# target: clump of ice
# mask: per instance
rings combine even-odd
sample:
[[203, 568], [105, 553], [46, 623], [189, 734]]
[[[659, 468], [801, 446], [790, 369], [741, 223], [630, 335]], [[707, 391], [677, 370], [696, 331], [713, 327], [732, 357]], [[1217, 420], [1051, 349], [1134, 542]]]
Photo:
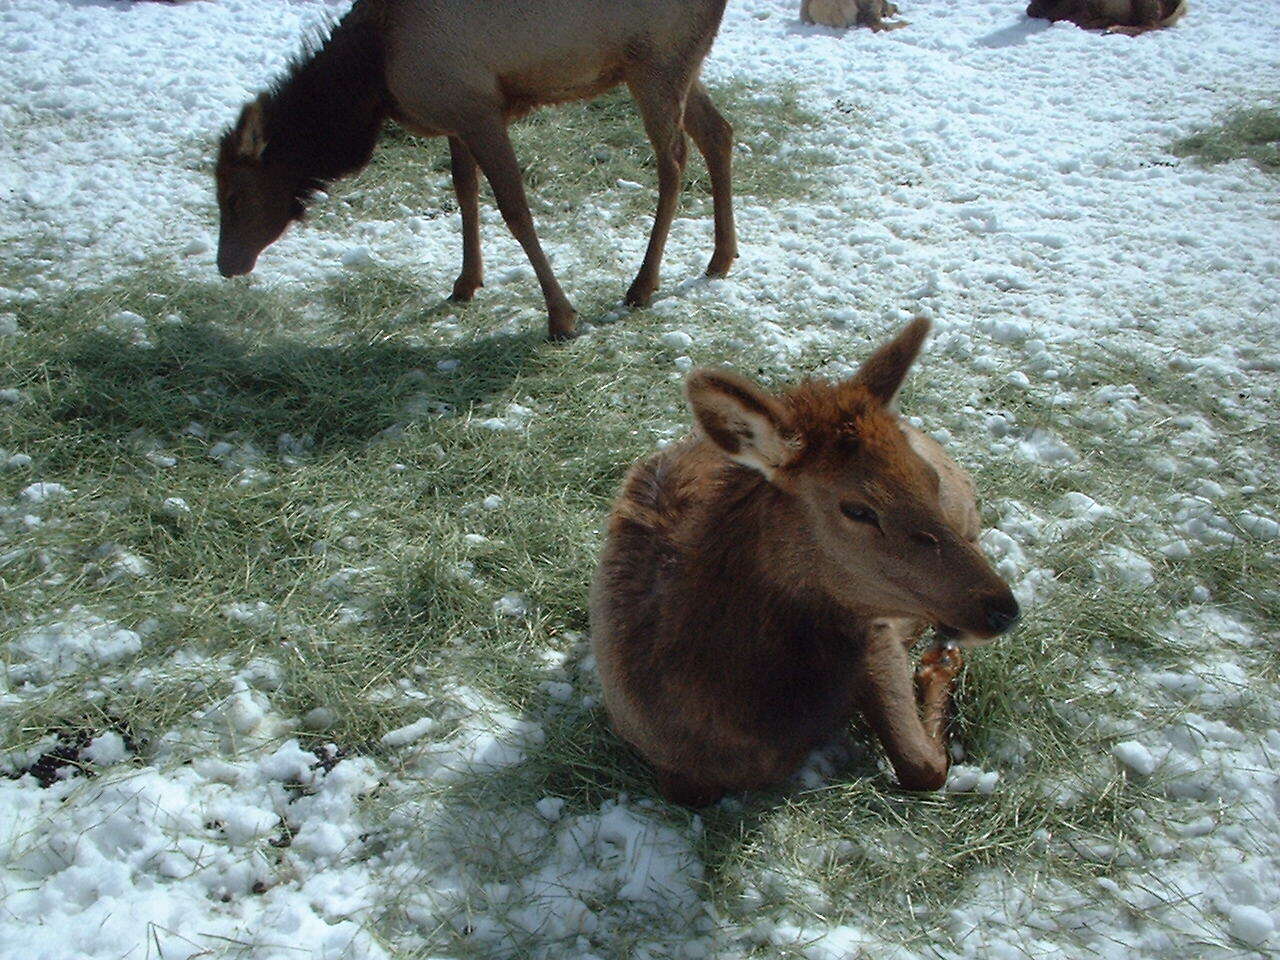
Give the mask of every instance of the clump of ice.
[[191, 508], [183, 498], [175, 497], [164, 498], [161, 504], [161, 508], [164, 513], [172, 518], [179, 519], [187, 517], [191, 514]]
[[381, 737], [381, 743], [385, 746], [394, 748], [403, 746], [418, 741], [438, 727], [438, 721], [431, 717], [423, 717], [418, 720], [389, 732]]
[[998, 771], [985, 771], [979, 767], [962, 764], [955, 764], [949, 769], [945, 787], [948, 792], [975, 792], [986, 795], [994, 793], [998, 785], [1000, 777]]
[[416, 762], [417, 768], [433, 778], [447, 781], [470, 775], [489, 773], [523, 762], [528, 748], [542, 744], [545, 733], [539, 724], [515, 716], [499, 708], [492, 706], [466, 716], [452, 735], [444, 740], [431, 742], [420, 748]]
[[81, 752], [81, 756], [99, 767], [106, 767], [119, 763], [129, 755], [123, 737], [116, 731], [107, 731], [94, 738], [90, 742]]
[[997, 571], [1008, 580], [1016, 580], [1026, 571], [1028, 564], [1026, 556], [1019, 543], [1001, 529], [989, 528], [982, 532], [980, 542], [985, 551], [995, 560]]
[[673, 351], [680, 353], [686, 351], [693, 343], [693, 337], [681, 330], [665, 332], [660, 339], [663, 346]]
[[508, 404], [503, 415], [484, 419], [477, 422], [477, 426], [486, 429], [501, 432], [519, 431], [526, 428], [530, 419], [534, 416], [534, 411], [530, 408], [513, 402]]
[[153, 346], [147, 335], [148, 324], [146, 319], [138, 314], [127, 310], [121, 310], [112, 315], [102, 324], [98, 328], [99, 332], [113, 335], [124, 338], [132, 345], [147, 348]]
[[1094, 563], [1095, 570], [1102, 579], [1113, 580], [1130, 587], [1143, 587], [1152, 585], [1155, 581], [1154, 569], [1150, 561], [1130, 549], [1120, 546], [1111, 546], [1101, 551]]
[[1158, 763], [1148, 748], [1137, 741], [1125, 741], [1114, 745], [1112, 752], [1116, 759], [1127, 769], [1141, 776], [1148, 776], [1153, 773]]
[[494, 612], [502, 616], [517, 617], [525, 615], [528, 610], [527, 600], [520, 594], [512, 592], [505, 595], [493, 603]]
[[1270, 939], [1276, 928], [1275, 922], [1269, 914], [1257, 906], [1247, 904], [1241, 905], [1230, 906], [1228, 913], [1230, 931], [1233, 936], [1252, 947], [1260, 948]]

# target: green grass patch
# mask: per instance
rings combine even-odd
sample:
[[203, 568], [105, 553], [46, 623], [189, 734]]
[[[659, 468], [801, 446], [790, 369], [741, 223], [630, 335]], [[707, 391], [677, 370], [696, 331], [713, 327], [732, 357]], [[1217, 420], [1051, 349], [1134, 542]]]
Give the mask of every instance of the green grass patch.
[[[656, 173], [652, 151], [629, 93], [621, 87], [590, 101], [570, 103], [538, 110], [510, 128], [533, 210], [588, 230], [599, 214], [592, 209], [607, 205], [625, 220], [652, 214], [656, 198]], [[761, 201], [805, 198], [822, 182], [822, 151], [794, 145], [799, 133], [819, 127], [821, 118], [803, 106], [794, 88], [758, 90], [740, 82], [712, 88], [711, 97], [735, 129], [733, 190], [735, 194]], [[433, 216], [456, 209], [446, 140], [416, 137], [390, 124], [368, 168], [356, 177], [333, 186], [334, 201], [317, 210], [317, 222], [328, 226], [332, 220], [395, 219], [408, 215]], [[710, 213], [710, 186], [701, 157], [692, 143], [682, 198], [685, 213]], [[484, 203], [493, 203], [483, 176]]]
[[1216, 124], [1175, 142], [1172, 148], [1174, 154], [1181, 157], [1191, 156], [1208, 165], [1239, 159], [1251, 159], [1263, 170], [1273, 174], [1280, 174], [1280, 109], [1273, 107], [1256, 107], [1232, 112]]

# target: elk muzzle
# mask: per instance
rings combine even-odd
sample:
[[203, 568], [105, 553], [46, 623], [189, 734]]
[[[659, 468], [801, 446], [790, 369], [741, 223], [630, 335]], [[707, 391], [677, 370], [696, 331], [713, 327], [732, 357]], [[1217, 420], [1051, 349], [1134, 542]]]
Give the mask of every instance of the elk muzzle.
[[232, 277], [246, 275], [254, 269], [258, 255], [257, 251], [239, 249], [220, 241], [217, 256], [217, 268], [222, 277]]

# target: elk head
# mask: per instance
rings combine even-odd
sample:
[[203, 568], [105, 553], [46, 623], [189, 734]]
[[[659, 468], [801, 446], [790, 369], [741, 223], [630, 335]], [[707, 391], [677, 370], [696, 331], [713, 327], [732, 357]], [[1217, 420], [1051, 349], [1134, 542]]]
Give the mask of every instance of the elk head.
[[251, 272], [261, 251], [279, 238], [291, 222], [303, 218], [305, 200], [315, 187], [310, 178], [298, 172], [293, 165], [269, 158], [264, 114], [265, 98], [260, 97], [245, 106], [237, 122], [222, 138], [215, 174], [220, 221], [217, 261], [219, 272], [224, 276], [237, 276]]
[[772, 537], [791, 541], [791, 567], [784, 579], [824, 592], [844, 605], [877, 616], [911, 616], [929, 619], [944, 632], [990, 637], [1005, 632], [1020, 615], [1012, 592], [973, 543], [965, 539], [941, 509], [939, 472], [917, 453], [892, 404], [928, 332], [929, 322], [919, 318], [874, 353], [849, 380], [838, 383], [810, 381], [778, 398], [737, 374], [707, 369], [692, 372], [685, 383], [688, 400], [703, 435], [728, 458], [757, 472], [775, 489]]

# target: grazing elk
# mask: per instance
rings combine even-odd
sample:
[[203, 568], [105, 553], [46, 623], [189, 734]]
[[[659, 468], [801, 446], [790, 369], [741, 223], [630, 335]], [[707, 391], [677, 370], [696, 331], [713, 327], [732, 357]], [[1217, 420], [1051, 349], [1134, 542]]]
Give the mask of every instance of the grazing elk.
[[614, 507], [591, 598], [592, 637], [607, 708], [617, 732], [653, 764], [664, 797], [693, 807], [713, 802], [726, 792], [764, 787], [786, 777], [813, 748], [861, 710], [880, 739], [904, 788], [937, 789], [947, 777], [946, 723], [954, 680], [962, 664], [958, 648], [938, 646], [926, 653], [913, 681], [908, 649], [931, 623], [947, 636], [991, 637], [1006, 631], [1020, 615], [1016, 600], [976, 546], [979, 524], [972, 482], [939, 445], [895, 414], [893, 400], [930, 327], [918, 319], [872, 355], [851, 379], [839, 383], [807, 382], [777, 397], [732, 372], [703, 369], [689, 374], [685, 389], [697, 426], [695, 434], [632, 467]]
[[368, 164], [385, 119], [392, 118], [417, 135], [447, 135], [463, 231], [463, 267], [451, 293], [454, 300], [469, 301], [483, 281], [479, 228], [477, 167], [487, 177], [505, 222], [525, 250], [545, 296], [552, 339], [573, 336], [576, 314], [555, 276], [535, 232], [507, 125], [540, 105], [592, 98], [621, 83], [628, 85], [657, 158], [659, 198], [647, 252], [625, 301], [632, 306], [648, 305], [658, 284], [660, 261], [676, 207], [686, 156], [686, 131], [706, 158], [713, 193], [715, 246], [706, 274], [723, 277], [737, 254], [730, 188], [731, 127], [715, 107], [697, 76], [721, 21], [725, 0], [359, 0], [322, 45], [297, 61], [285, 77], [245, 106], [221, 143], [215, 175], [221, 222], [217, 266], [225, 277], [251, 272], [261, 251], [302, 215], [312, 193]]
[[1187, 7], [1186, 0], [1032, 0], [1026, 11], [1028, 17], [1053, 21], [1068, 20], [1085, 29], [1104, 29], [1108, 33], [1118, 33], [1132, 36], [1173, 25], [1185, 14]]

